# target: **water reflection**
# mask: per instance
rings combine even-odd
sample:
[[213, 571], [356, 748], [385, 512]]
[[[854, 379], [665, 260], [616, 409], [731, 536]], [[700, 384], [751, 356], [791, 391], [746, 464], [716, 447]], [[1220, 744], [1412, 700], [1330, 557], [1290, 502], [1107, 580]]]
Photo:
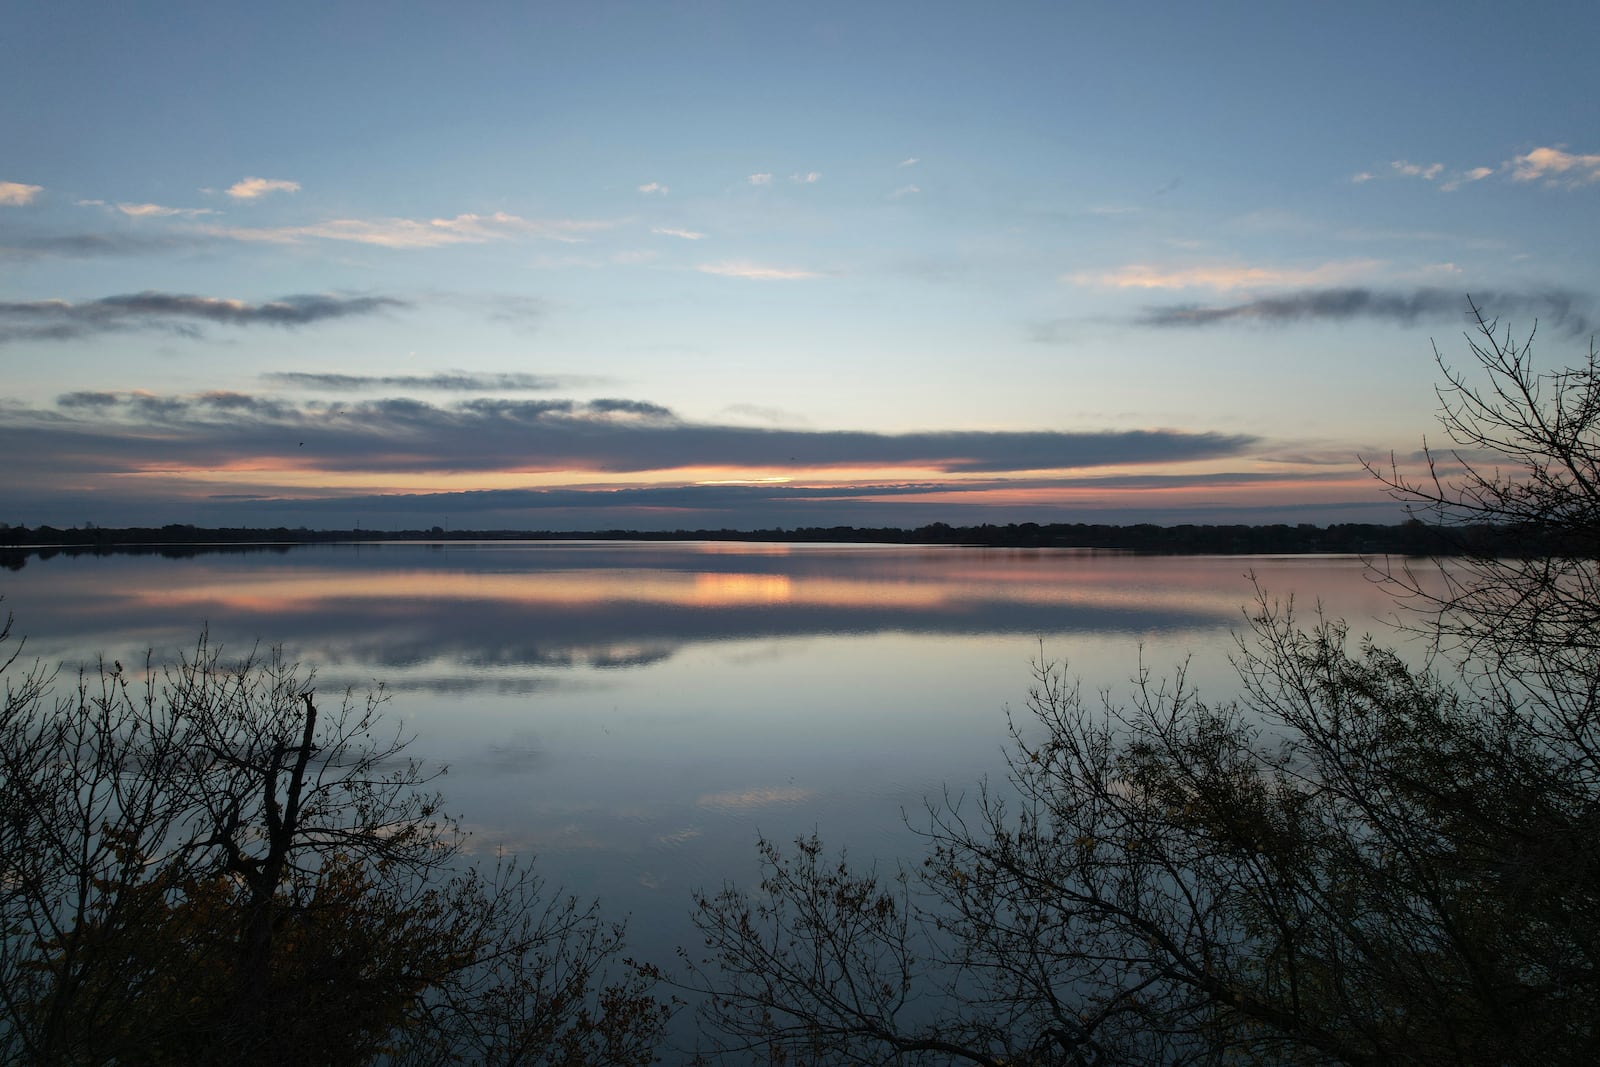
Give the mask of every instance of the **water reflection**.
[[[200, 624], [229, 641], [266, 641], [313, 654], [323, 665], [363, 665], [383, 671], [431, 666], [424, 688], [506, 687], [496, 669], [514, 667], [637, 667], [655, 665], [693, 643], [834, 634], [1149, 634], [1232, 626], [1238, 621], [1248, 560], [1136, 557], [1073, 551], [709, 544], [564, 543], [306, 546], [284, 552], [171, 558], [155, 556], [63, 556], [42, 560], [8, 579], [10, 602], [39, 651], [63, 656], [86, 647], [155, 647], [166, 654], [189, 642]], [[1297, 582], [1319, 567], [1347, 574], [1353, 561], [1296, 562]]]
[[1161, 673], [1195, 652], [1192, 679], [1213, 696], [1227, 696], [1234, 682], [1226, 658], [1254, 570], [1271, 591], [1321, 601], [1360, 631], [1388, 606], [1354, 559], [1153, 558], [1058, 550], [779, 545], [496, 542], [492, 544], [304, 546], [280, 552], [161, 555], [55, 555], [0, 578], [30, 656], [76, 662], [97, 652], [134, 663], [146, 648], [165, 658], [192, 644], [201, 627], [233, 650], [271, 643], [317, 668], [323, 690], [382, 679], [394, 695], [390, 711], [417, 733], [416, 754], [451, 765], [444, 792], [478, 832], [480, 845], [538, 852], [549, 878], [632, 916], [639, 953], [662, 958], [690, 935], [685, 918], [688, 889], [752, 877], [756, 831], [780, 840], [813, 830], [861, 855], [915, 855], [919, 844], [907, 828], [926, 797], [1004, 773], [1005, 709], [1025, 702], [1030, 657], [1069, 655], [1088, 689], [1121, 690], [1142, 661]]

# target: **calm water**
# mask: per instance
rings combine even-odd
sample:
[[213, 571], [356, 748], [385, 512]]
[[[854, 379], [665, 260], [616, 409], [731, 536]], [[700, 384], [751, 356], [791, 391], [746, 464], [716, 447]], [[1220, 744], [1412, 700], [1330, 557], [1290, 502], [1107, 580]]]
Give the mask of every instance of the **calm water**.
[[383, 680], [393, 696], [388, 711], [416, 733], [415, 754], [450, 767], [442, 788], [483, 849], [498, 845], [535, 854], [548, 879], [630, 917], [636, 952], [663, 959], [686, 937], [689, 890], [753, 880], [756, 834], [784, 840], [812, 830], [859, 856], [917, 856], [916, 826], [924, 798], [1004, 772], [1005, 708], [1022, 709], [1037, 656], [1066, 657], [1088, 690], [1124, 691], [1141, 659], [1160, 675], [1192, 656], [1190, 679], [1218, 699], [1234, 691], [1227, 658], [1252, 593], [1247, 570], [1272, 594], [1325, 609], [1381, 636], [1392, 607], [1354, 558], [1139, 557], [1070, 551], [861, 546], [581, 543], [318, 546], [168, 559], [149, 555], [35, 559], [0, 582], [30, 656], [76, 664], [99, 653], [129, 664], [192, 647], [201, 628], [238, 653], [273, 643], [316, 669], [321, 693]]

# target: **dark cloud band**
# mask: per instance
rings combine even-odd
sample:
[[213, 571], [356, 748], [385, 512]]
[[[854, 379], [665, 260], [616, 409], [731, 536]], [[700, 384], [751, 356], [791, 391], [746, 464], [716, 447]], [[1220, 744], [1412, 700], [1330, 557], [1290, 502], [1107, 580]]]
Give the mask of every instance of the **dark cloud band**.
[[149, 255], [197, 250], [215, 243], [213, 238], [199, 238], [192, 235], [158, 235], [123, 232], [77, 233], [22, 238], [0, 245], [0, 260], [32, 260], [44, 258], [86, 258]]
[[295, 327], [341, 318], [368, 315], [409, 306], [405, 301], [381, 296], [342, 297], [316, 294], [299, 294], [259, 303], [193, 295], [146, 291], [75, 303], [63, 300], [0, 303], [0, 343], [22, 340], [67, 340], [95, 334], [153, 328], [193, 334], [197, 324]]
[[446, 406], [406, 398], [298, 405], [232, 392], [167, 397], [141, 393], [77, 392], [59, 398], [56, 410], [13, 418], [10, 429], [28, 436], [30, 453], [77, 457], [84, 470], [127, 470], [132, 455], [144, 464], [214, 466], [220, 462], [292, 457], [293, 466], [328, 471], [401, 472], [542, 470], [636, 472], [711, 466], [786, 469], [916, 468], [953, 473], [1013, 472], [1186, 461], [1239, 454], [1257, 443], [1253, 436], [1166, 430], [877, 433], [756, 428], [684, 422], [656, 403], [610, 399], [590, 401], [477, 398]]
[[[1201, 327], [1233, 322], [1249, 322], [1278, 325], [1310, 321], [1375, 320], [1409, 325], [1424, 321], [1463, 321], [1470, 312], [1467, 296], [1459, 291], [1428, 288], [1401, 291], [1361, 288], [1307, 289], [1230, 305], [1181, 304], [1147, 308], [1136, 320], [1141, 325], [1161, 327]], [[1533, 318], [1567, 335], [1578, 336], [1594, 333], [1595, 324], [1588, 311], [1592, 302], [1580, 294], [1554, 288], [1543, 292], [1483, 291], [1472, 293], [1472, 301], [1503, 316]]]

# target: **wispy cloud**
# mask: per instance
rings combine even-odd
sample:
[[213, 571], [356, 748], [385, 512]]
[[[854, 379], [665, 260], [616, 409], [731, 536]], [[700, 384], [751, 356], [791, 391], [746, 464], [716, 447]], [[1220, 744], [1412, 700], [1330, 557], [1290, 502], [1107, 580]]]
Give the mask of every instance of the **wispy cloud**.
[[386, 297], [343, 297], [301, 294], [256, 304], [230, 299], [146, 291], [76, 303], [63, 300], [0, 303], [0, 343], [22, 340], [67, 340], [96, 334], [154, 327], [194, 336], [197, 322], [237, 326], [264, 325], [291, 327], [409, 306], [405, 301]]
[[294, 193], [302, 189], [299, 182], [282, 179], [269, 179], [257, 177], [246, 177], [229, 187], [225, 192], [229, 197], [239, 200], [254, 200], [271, 193], [278, 192]]
[[[1377, 320], [1408, 325], [1427, 320], [1464, 322], [1469, 311], [1467, 298], [1461, 291], [1429, 288], [1400, 291], [1359, 288], [1309, 289], [1230, 305], [1183, 304], [1149, 308], [1135, 320], [1142, 325], [1164, 327], [1198, 327], [1233, 322], [1251, 322], [1272, 326], [1311, 321]], [[1596, 326], [1588, 310], [1593, 302], [1580, 294], [1554, 289], [1537, 292], [1474, 291], [1471, 295], [1475, 304], [1500, 317], [1531, 317], [1570, 336], [1590, 334]]]
[[56, 401], [58, 408], [71, 412], [92, 412], [96, 418], [121, 417], [148, 424], [170, 425], [201, 417], [248, 417], [267, 420], [290, 420], [298, 418], [300, 412], [293, 406], [269, 397], [259, 397], [231, 391], [210, 391], [185, 397], [166, 396], [143, 391], [98, 391], [87, 390], [62, 394]]
[[260, 375], [263, 381], [296, 388], [335, 391], [354, 391], [396, 389], [466, 392], [548, 391], [565, 387], [573, 383], [571, 378], [520, 373], [486, 373], [463, 371], [454, 371], [423, 375], [384, 375], [378, 376], [301, 372], [271, 372]]
[[588, 410], [599, 413], [632, 415], [655, 419], [675, 419], [674, 413], [668, 408], [651, 402], [616, 398], [597, 398], [588, 402]]
[[139, 219], [166, 219], [175, 217], [191, 219], [202, 214], [217, 214], [210, 208], [169, 208], [158, 203], [118, 203], [117, 209], [130, 218]]
[[1494, 168], [1486, 167], [1477, 167], [1461, 173], [1454, 175], [1441, 185], [1441, 189], [1445, 191], [1453, 191], [1465, 185], [1480, 181], [1495, 173]]
[[[1393, 172], [1403, 177], [1416, 178], [1430, 182], [1439, 181], [1438, 188], [1445, 192], [1452, 192], [1466, 185], [1481, 181], [1496, 173], [1496, 168], [1484, 166], [1475, 167], [1463, 170], [1448, 168], [1442, 163], [1417, 164], [1404, 160], [1394, 160], [1390, 165]], [[1370, 174], [1357, 175], [1356, 181], [1366, 181], [1376, 176]]]
[[109, 232], [105, 233], [83, 233], [27, 238], [11, 245], [0, 245], [0, 259], [34, 259], [53, 256], [68, 257], [122, 256], [152, 254], [195, 249], [216, 242], [214, 237], [193, 234]]
[[1547, 180], [1550, 184], [1572, 187], [1600, 181], [1600, 154], [1573, 154], [1556, 147], [1539, 147], [1513, 159], [1507, 164], [1511, 169], [1512, 179], [1519, 181]]
[[774, 179], [772, 173], [755, 173], [748, 176], [748, 182], [752, 185], [761, 186], [770, 185]]
[[0, 205], [11, 206], [23, 206], [31, 203], [42, 190], [42, 186], [6, 181], [0, 181]]
[[657, 235], [667, 236], [694, 241], [704, 239], [705, 233], [684, 229], [660, 227], [652, 227], [650, 232]]
[[669, 187], [659, 182], [652, 181], [638, 186], [637, 189], [640, 193], [666, 196], [669, 192]]
[[206, 227], [204, 232], [237, 240], [276, 243], [296, 243], [308, 239], [344, 241], [398, 249], [418, 249], [464, 244], [478, 244], [520, 237], [529, 237], [572, 243], [584, 241], [584, 234], [616, 225], [607, 221], [561, 220], [531, 220], [505, 213], [489, 215], [464, 214], [448, 219], [419, 220], [402, 218], [363, 219], [336, 219], [307, 225], [269, 228]]
[[[202, 208], [178, 208], [149, 203], [135, 203], [119, 202], [114, 205], [116, 210], [129, 217], [136, 218], [192, 217], [217, 214], [215, 210]], [[100, 201], [79, 201], [81, 205], [94, 205], [104, 203]]]
[[899, 167], [906, 167], [918, 164], [921, 160], [917, 157], [908, 157], [896, 165]]
[[793, 174], [790, 179], [793, 182], [804, 184], [814, 184], [820, 181], [823, 176], [821, 172], [813, 171]]
[[773, 425], [802, 425], [807, 421], [804, 416], [796, 412], [772, 406], [743, 403], [735, 403], [727, 406], [724, 410], [727, 414], [744, 417]]
[[429, 299], [461, 304], [473, 308], [481, 308], [491, 320], [528, 326], [540, 324], [549, 313], [552, 306], [550, 302], [539, 297], [526, 294], [499, 293], [475, 295], [457, 294], [435, 294]]
[[[1484, 165], [1461, 169], [1452, 168], [1441, 162], [1415, 163], [1402, 159], [1390, 162], [1391, 172], [1399, 176], [1437, 183], [1441, 191], [1450, 192], [1499, 174], [1508, 175], [1513, 182], [1541, 181], [1550, 186], [1572, 188], [1600, 181], [1600, 154], [1573, 154], [1561, 146], [1540, 146], [1506, 161], [1497, 167]], [[1372, 180], [1376, 175], [1363, 171], [1351, 180], [1359, 183]]]
[[702, 264], [697, 268], [700, 272], [714, 275], [759, 280], [801, 280], [821, 277], [820, 273], [808, 270], [759, 265], [746, 261], [728, 261], [714, 264]]
[[1374, 179], [1377, 176], [1371, 172], [1362, 171], [1356, 174], [1351, 177], [1351, 183], [1360, 184], [1368, 182]]
[[895, 199], [920, 193], [920, 188], [914, 184], [909, 184], [898, 188], [889, 194], [890, 198]]
[[1391, 162], [1391, 166], [1398, 174], [1408, 177], [1416, 177], [1429, 181], [1436, 179], [1445, 169], [1444, 164], [1436, 162], [1429, 164], [1418, 164], [1403, 160], [1396, 160]]
[[1164, 267], [1141, 264], [1133, 264], [1107, 271], [1082, 271], [1064, 276], [1062, 280], [1073, 284], [1122, 289], [1170, 289], [1203, 288], [1229, 290], [1250, 287], [1324, 285], [1369, 274], [1382, 264], [1373, 260], [1331, 262], [1308, 268], [1259, 267], [1230, 264], [1218, 264], [1182, 267]]

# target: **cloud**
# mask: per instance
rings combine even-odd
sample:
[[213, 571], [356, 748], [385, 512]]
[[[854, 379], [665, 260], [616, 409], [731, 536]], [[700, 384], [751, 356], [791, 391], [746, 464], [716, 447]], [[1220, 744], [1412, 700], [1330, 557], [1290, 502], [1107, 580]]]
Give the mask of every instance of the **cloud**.
[[[1180, 488], [1186, 483], [1145, 480], [1127, 468], [1252, 454], [1260, 445], [1254, 437], [1160, 430], [1126, 433], [817, 432], [692, 423], [673, 418], [646, 401], [485, 398], [442, 405], [388, 398], [334, 404], [223, 392], [180, 395], [105, 392], [71, 395], [43, 410], [12, 402], [0, 424], [0, 452], [15, 457], [9, 501], [30, 514], [43, 508], [81, 518], [87, 505], [96, 521], [162, 523], [180, 506], [187, 520], [225, 525], [347, 525], [351, 514], [384, 518], [384, 525], [433, 525], [441, 514], [473, 515], [478, 526], [562, 529], [652, 529], [821, 525], [914, 525], [936, 521], [1041, 521], [1045, 513], [1080, 522], [1082, 509], [1101, 506], [1074, 491]], [[1201, 476], [1199, 485], [1236, 486], [1260, 474]], [[492, 488], [465, 489], [479, 473], [493, 476]], [[722, 481], [702, 482], [707, 466], [730, 471]], [[1125, 521], [1176, 521], [1149, 511]], [[252, 472], [230, 482], [230, 469]]]
[[1506, 165], [1511, 168], [1513, 181], [1547, 180], [1550, 184], [1572, 187], [1600, 181], [1600, 154], [1572, 154], [1555, 147], [1538, 147], [1523, 155], [1515, 157]]
[[[244, 463], [265, 470], [277, 461], [304, 470], [385, 473], [548, 471], [643, 472], [713, 466], [815, 470], [909, 468], [971, 474], [1171, 463], [1236, 455], [1257, 444], [1256, 437], [1166, 430], [1087, 432], [1037, 431], [996, 432], [938, 431], [905, 434], [779, 429], [681, 421], [668, 409], [648, 401], [607, 398], [597, 400], [474, 398], [444, 405], [399, 398], [291, 404], [275, 397], [219, 392], [183, 395], [118, 392], [67, 393], [51, 410], [16, 407], [0, 425], [0, 451], [30, 458], [37, 470], [113, 473], [198, 468], [214, 470]], [[846, 489], [792, 485], [784, 493], [797, 498], [837, 496]], [[912, 489], [877, 488], [872, 495], [895, 495]]]
[[57, 397], [57, 406], [68, 411], [87, 410], [101, 417], [109, 417], [120, 412], [142, 421], [161, 424], [176, 424], [192, 418], [198, 413], [213, 416], [248, 416], [271, 420], [293, 419], [296, 415], [294, 407], [277, 400], [229, 391], [209, 391], [189, 397], [164, 396], [141, 391], [78, 391]]
[[745, 261], [727, 261], [719, 263], [701, 265], [697, 268], [700, 272], [719, 276], [734, 277], [756, 280], [801, 280], [822, 277], [818, 272], [800, 269], [772, 267], [755, 264]]
[[[135, 218], [170, 217], [178, 216], [191, 217], [218, 214], [213, 209], [187, 209], [170, 207], [148, 203], [127, 203], [119, 202], [115, 206], [118, 211], [127, 216]], [[96, 204], [101, 202], [95, 201], [80, 201], [80, 204]]]
[[803, 184], [814, 184], [820, 181], [823, 176], [820, 172], [815, 171], [811, 171], [803, 174], [799, 173], [791, 175], [790, 181]]
[[473, 296], [458, 294], [436, 294], [433, 299], [443, 302], [454, 302], [476, 309], [482, 309], [490, 320], [528, 327], [536, 326], [547, 317], [553, 306], [548, 300], [526, 294], [492, 293]]
[[610, 222], [570, 220], [530, 220], [504, 213], [490, 215], [464, 214], [448, 219], [419, 220], [402, 218], [364, 219], [336, 219], [308, 225], [271, 228], [206, 227], [203, 232], [236, 240], [275, 243], [296, 243], [307, 238], [350, 242], [400, 249], [430, 248], [462, 244], [477, 244], [519, 237], [530, 237], [573, 243], [584, 240], [583, 234], [615, 225]]
[[[1545, 181], [1548, 185], [1571, 188], [1600, 181], [1600, 154], [1573, 154], [1560, 147], [1542, 146], [1508, 160], [1499, 167], [1479, 166], [1461, 170], [1453, 170], [1438, 162], [1423, 164], [1394, 159], [1389, 166], [1399, 176], [1419, 178], [1426, 181], [1438, 181], [1441, 191], [1450, 192], [1500, 173], [1509, 172], [1511, 179], [1518, 182]], [[1364, 172], [1353, 177], [1356, 182], [1371, 180], [1375, 175]]]
[[1440, 186], [1441, 190], [1447, 192], [1455, 191], [1465, 185], [1480, 181], [1495, 173], [1495, 169], [1488, 167], [1477, 167], [1466, 171], [1453, 173]]
[[761, 186], [770, 185], [774, 179], [772, 173], [755, 173], [748, 176], [748, 182], [752, 185]]
[[50, 237], [29, 238], [13, 245], [0, 245], [0, 259], [34, 259], [53, 256], [74, 257], [118, 256], [152, 254], [193, 249], [214, 243], [214, 237], [186, 234], [112, 233], [67, 234]]
[[1326, 263], [1312, 268], [1273, 268], [1232, 265], [1208, 265], [1192, 267], [1166, 268], [1141, 264], [1133, 264], [1105, 272], [1078, 272], [1064, 276], [1062, 280], [1073, 284], [1125, 289], [1163, 289], [1208, 288], [1220, 290], [1262, 286], [1308, 286], [1323, 285], [1368, 274], [1381, 265], [1377, 260], [1359, 260]]
[[0, 302], [0, 343], [21, 340], [66, 340], [97, 334], [145, 328], [157, 328], [193, 335], [195, 322], [241, 326], [262, 324], [285, 327], [306, 325], [321, 321], [374, 313], [408, 306], [406, 302], [389, 297], [341, 297], [312, 294], [293, 295], [260, 304], [203, 296], [146, 291], [77, 303], [60, 300], [24, 302]]
[[906, 167], [915, 165], [921, 161], [918, 157], [908, 157], [896, 165], [899, 167]]
[[123, 215], [133, 218], [191, 217], [220, 214], [213, 209], [199, 208], [178, 208], [149, 203], [119, 202], [113, 205], [101, 199], [81, 199], [75, 202], [79, 207], [113, 207]]
[[[1141, 325], [1165, 327], [1198, 327], [1230, 322], [1252, 322], [1273, 325], [1310, 321], [1374, 320], [1408, 325], [1424, 320], [1462, 320], [1468, 312], [1467, 296], [1458, 290], [1424, 288], [1407, 291], [1390, 291], [1361, 288], [1308, 289], [1231, 305], [1184, 304], [1149, 308], [1135, 320]], [[1572, 337], [1593, 333], [1595, 325], [1586, 309], [1592, 302], [1576, 293], [1554, 289], [1542, 292], [1511, 292], [1477, 291], [1472, 294], [1473, 303], [1496, 316], [1534, 317]]]
[[921, 192], [920, 188], [914, 184], [909, 184], [898, 188], [888, 195], [892, 198], [899, 198], [910, 195], [917, 194]]
[[58, 406], [71, 409], [84, 408], [105, 408], [114, 407], [123, 402], [123, 394], [110, 391], [81, 391], [61, 395], [57, 399]]
[[662, 196], [668, 195], [669, 191], [669, 187], [658, 182], [652, 181], [647, 183], [639, 185], [637, 188], [640, 193], [649, 194], [658, 194]]
[[1391, 162], [1391, 167], [1401, 175], [1409, 177], [1419, 177], [1425, 180], [1431, 181], [1437, 178], [1445, 169], [1443, 163], [1421, 164], [1416, 164], [1403, 160], [1396, 160]]
[[796, 412], [772, 406], [743, 403], [734, 403], [726, 406], [723, 410], [729, 414], [748, 418], [775, 425], [787, 424], [791, 426], [803, 424], [807, 421], [802, 415]]
[[705, 238], [705, 233], [683, 229], [660, 227], [652, 227], [650, 232], [657, 235], [668, 236], [688, 240], [696, 241]]
[[605, 398], [598, 398], [589, 402], [588, 407], [594, 411], [604, 413], [618, 413], [653, 418], [675, 418], [670, 409], [650, 402], [623, 399]]
[[271, 372], [260, 375], [264, 381], [296, 388], [348, 391], [388, 389], [392, 388], [437, 391], [475, 391], [488, 392], [549, 391], [570, 385], [570, 379], [521, 373], [481, 373], [459, 371], [427, 375], [395, 375], [373, 376], [327, 373], [293, 372]]
[[261, 416], [276, 418], [288, 417], [293, 410], [291, 406], [278, 400], [230, 391], [217, 390], [199, 394], [196, 399], [199, 404], [221, 411], [236, 412], [248, 412]]
[[8, 181], [0, 181], [0, 205], [11, 206], [23, 206], [31, 203], [42, 190], [42, 186], [26, 184]]
[[225, 192], [229, 197], [240, 200], [254, 200], [273, 192], [297, 192], [302, 188], [299, 182], [281, 179], [268, 179], [256, 177], [246, 177], [228, 188]]
[[1363, 171], [1353, 175], [1350, 179], [1352, 183], [1359, 184], [1373, 180], [1376, 176], [1372, 173]]

